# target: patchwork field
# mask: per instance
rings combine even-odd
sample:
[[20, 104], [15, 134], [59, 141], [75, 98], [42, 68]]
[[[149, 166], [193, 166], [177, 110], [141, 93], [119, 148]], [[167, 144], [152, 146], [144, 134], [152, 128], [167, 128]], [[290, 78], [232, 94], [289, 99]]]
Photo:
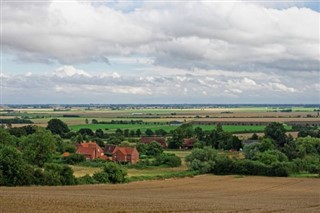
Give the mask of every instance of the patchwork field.
[[60, 187], [18, 187], [14, 188], [2, 187], [0, 191], [0, 212], [95, 212], [306, 212], [310, 213], [315, 212], [320, 212], [320, 180], [315, 178], [280, 178], [258, 177], [217, 176], [207, 175], [190, 178], [136, 182], [119, 185], [92, 185]]

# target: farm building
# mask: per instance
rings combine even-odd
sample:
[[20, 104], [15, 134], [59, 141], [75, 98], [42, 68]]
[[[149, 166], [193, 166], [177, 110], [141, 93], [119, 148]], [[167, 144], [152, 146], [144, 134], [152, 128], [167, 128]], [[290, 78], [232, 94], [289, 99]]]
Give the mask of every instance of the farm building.
[[102, 148], [95, 142], [85, 142], [87, 143], [82, 143], [75, 145], [77, 146], [77, 150], [76, 153], [79, 154], [83, 155], [85, 156], [87, 160], [93, 160], [98, 158], [101, 159], [107, 159], [107, 156], [104, 155], [104, 152]]
[[183, 148], [188, 149], [192, 149], [193, 148], [193, 144], [197, 141], [196, 140], [195, 138], [185, 138], [183, 141]]
[[167, 146], [166, 141], [164, 137], [141, 137], [140, 142], [145, 144], [149, 144], [154, 141], [160, 143], [158, 144], [162, 145], [163, 148], [166, 148]]
[[112, 156], [112, 161], [120, 163], [127, 163], [134, 164], [138, 162], [139, 160], [139, 153], [135, 147], [134, 148], [130, 147], [119, 147], [117, 146], [114, 150]]
[[128, 147], [121, 147], [114, 145], [110, 144], [106, 144], [104, 150], [105, 153], [112, 161], [122, 163], [129, 163], [133, 164], [139, 161], [139, 153], [136, 148]]

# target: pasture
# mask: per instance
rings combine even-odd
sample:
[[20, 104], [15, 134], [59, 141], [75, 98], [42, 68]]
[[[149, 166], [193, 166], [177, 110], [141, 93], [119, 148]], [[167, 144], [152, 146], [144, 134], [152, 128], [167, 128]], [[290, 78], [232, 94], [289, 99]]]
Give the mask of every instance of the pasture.
[[319, 201], [320, 191], [319, 179], [311, 178], [292, 178], [225, 176], [203, 175], [192, 178], [182, 178], [166, 180], [140, 181], [126, 184], [112, 185], [94, 185], [72, 186], [44, 187], [2, 187], [0, 191], [0, 208], [1, 212], [57, 212], [61, 213], [66, 212], [293, 212], [305, 212], [309, 213], [320, 212], [320, 205]]
[[[76, 132], [82, 128], [88, 128], [93, 130], [94, 131], [98, 129], [106, 130], [107, 132], [112, 133], [116, 131], [118, 129], [125, 130], [123, 129], [135, 130], [139, 129], [143, 132], [148, 129], [150, 129], [153, 131], [160, 129], [162, 129], [168, 132], [177, 128], [177, 126], [173, 126], [162, 124], [84, 124], [80, 125], [74, 125], [69, 127]], [[263, 131], [265, 127], [264, 125], [259, 126], [243, 125], [222, 125], [223, 129], [228, 132], [263, 132]], [[199, 127], [203, 129], [201, 130], [208, 131], [213, 130], [216, 126], [214, 125], [194, 125], [194, 128]], [[291, 126], [286, 126], [287, 130], [291, 130]]]

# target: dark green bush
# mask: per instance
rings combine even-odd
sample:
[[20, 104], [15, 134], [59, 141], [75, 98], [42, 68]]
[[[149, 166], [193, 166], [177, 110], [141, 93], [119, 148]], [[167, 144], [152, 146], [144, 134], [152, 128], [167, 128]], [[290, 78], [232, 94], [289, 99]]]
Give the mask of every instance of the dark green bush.
[[173, 154], [160, 154], [162, 155], [158, 155], [155, 159], [154, 164], [155, 166], [164, 165], [171, 167], [176, 167], [181, 166], [181, 159], [177, 156]]
[[46, 163], [44, 172], [45, 180], [45, 184], [43, 185], [73, 185], [77, 183], [73, 174], [73, 170], [68, 166], [67, 165], [51, 164], [47, 164]]
[[78, 154], [74, 153], [76, 154], [70, 154], [72, 155], [68, 156], [62, 158], [64, 163], [73, 165], [74, 164], [86, 161], [86, 159], [84, 155]]
[[88, 184], [95, 184], [100, 183], [94, 179], [94, 178], [89, 175], [87, 175], [77, 178], [77, 184], [83, 185]]
[[127, 171], [120, 165], [116, 163], [112, 162], [109, 162], [104, 164], [103, 170], [102, 172], [98, 172], [93, 175], [93, 179], [100, 183], [122, 183], [126, 181], [126, 179]]

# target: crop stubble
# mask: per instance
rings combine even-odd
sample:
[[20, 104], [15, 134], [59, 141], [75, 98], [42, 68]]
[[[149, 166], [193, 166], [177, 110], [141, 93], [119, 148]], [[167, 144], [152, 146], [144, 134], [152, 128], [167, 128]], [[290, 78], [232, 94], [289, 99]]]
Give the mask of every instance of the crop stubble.
[[127, 184], [117, 185], [97, 185], [54, 187], [34, 187], [0, 188], [0, 207], [1, 212], [320, 212], [320, 184], [319, 179], [305, 178], [281, 178], [259, 177], [249, 177], [239, 178], [232, 176], [220, 176], [205, 175], [192, 178], [174, 179], [164, 180], [135, 182]]

